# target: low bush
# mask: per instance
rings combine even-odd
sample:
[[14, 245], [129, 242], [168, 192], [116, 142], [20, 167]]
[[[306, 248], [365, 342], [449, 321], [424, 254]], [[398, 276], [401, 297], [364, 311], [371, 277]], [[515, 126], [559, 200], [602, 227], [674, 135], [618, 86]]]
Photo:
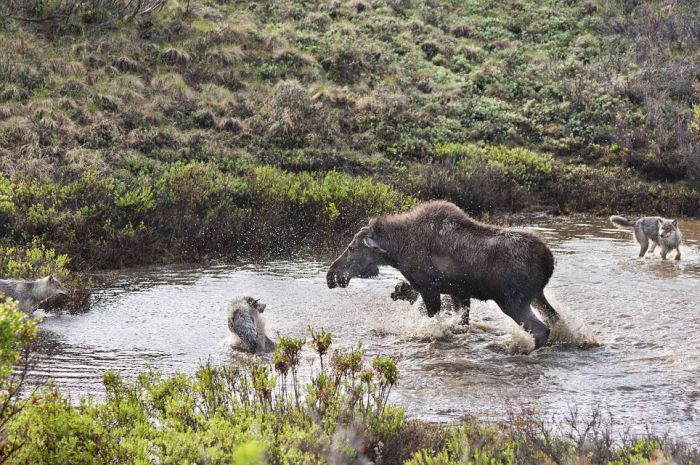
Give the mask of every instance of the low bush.
[[484, 167], [488, 170], [500, 174], [527, 189], [535, 189], [554, 179], [554, 163], [551, 154], [541, 154], [522, 148], [510, 148], [503, 146], [479, 145], [467, 145], [455, 143], [446, 143], [436, 146], [436, 155], [447, 161], [454, 163], [470, 171]]
[[[9, 431], [12, 424], [21, 413], [27, 402], [20, 393], [27, 369], [27, 349], [34, 339], [36, 332], [36, 321], [28, 318], [17, 307], [17, 303], [9, 299], [0, 296], [0, 438], [0, 463], [6, 463], [20, 449], [24, 446], [24, 441], [9, 437]], [[23, 354], [25, 363], [18, 367], [22, 359]]]
[[547, 187], [547, 197], [555, 201], [560, 212], [586, 211], [602, 215], [618, 212], [633, 212], [643, 214], [650, 211], [661, 212], [666, 216], [699, 215], [700, 193], [683, 182], [671, 183], [657, 183], [641, 180], [633, 170], [617, 167], [606, 167], [595, 169], [585, 165], [569, 164], [557, 168], [557, 181]]
[[[394, 359], [382, 357], [367, 360], [361, 347], [346, 351], [335, 350], [325, 365], [316, 367], [309, 383], [302, 383], [296, 375], [305, 340], [281, 338], [272, 363], [257, 359], [248, 359], [236, 364], [218, 367], [208, 364], [201, 367], [192, 378], [181, 374], [165, 376], [154, 371], [144, 372], [131, 382], [112, 372], [105, 374], [106, 401], [100, 404], [84, 397], [77, 406], [51, 386], [32, 396], [31, 400], [7, 428], [7, 439], [23, 445], [12, 456], [8, 463], [207, 463], [215, 464], [244, 463], [294, 464], [311, 463], [357, 463], [370, 450], [405, 427], [403, 410], [386, 402], [398, 375]], [[324, 339], [323, 350], [329, 350], [330, 336], [322, 332], [312, 332], [313, 341]], [[314, 348], [321, 358], [320, 344]]]
[[403, 210], [414, 204], [415, 200], [386, 184], [367, 178], [332, 171], [325, 173], [290, 173], [270, 166], [260, 166], [238, 174], [222, 170], [215, 163], [194, 162], [153, 167], [134, 164], [129, 168], [104, 177], [88, 170], [75, 180], [65, 183], [47, 184], [25, 179], [9, 184], [1, 193], [5, 207], [5, 236], [9, 244], [36, 244], [30, 249], [8, 245], [0, 263], [5, 276], [31, 277], [38, 273], [53, 272], [60, 276], [66, 276], [68, 266], [77, 269], [88, 266], [111, 268], [133, 264], [198, 259], [210, 254], [235, 255], [249, 253], [275, 254], [296, 247], [326, 241], [336, 233], [344, 234], [375, 215]]
[[47, 276], [51, 274], [58, 278], [63, 279], [67, 278], [70, 274], [68, 267], [70, 260], [66, 254], [57, 254], [55, 250], [46, 247], [37, 240], [27, 247], [5, 246], [0, 245], [0, 276], [7, 278], [34, 279]]

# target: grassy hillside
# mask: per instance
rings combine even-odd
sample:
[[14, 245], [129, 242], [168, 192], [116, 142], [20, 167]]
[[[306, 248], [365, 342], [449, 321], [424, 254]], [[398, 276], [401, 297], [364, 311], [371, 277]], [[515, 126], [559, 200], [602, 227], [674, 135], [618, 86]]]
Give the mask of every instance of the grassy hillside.
[[21, 244], [2, 260], [41, 265], [45, 258], [28, 258], [27, 245], [68, 254], [74, 268], [115, 266], [175, 259], [194, 259], [206, 254], [283, 250], [286, 245], [332, 241], [376, 213], [404, 209], [422, 198], [448, 198], [475, 214], [487, 211], [535, 209], [605, 213], [620, 211], [700, 215], [700, 47], [700, 9], [695, 2], [507, 1], [354, 0], [322, 2], [169, 1], [148, 13], [150, 2], [137, 11], [127, 0], [56, 3], [45, 0], [13, 0], [0, 7], [0, 228], [5, 248]]

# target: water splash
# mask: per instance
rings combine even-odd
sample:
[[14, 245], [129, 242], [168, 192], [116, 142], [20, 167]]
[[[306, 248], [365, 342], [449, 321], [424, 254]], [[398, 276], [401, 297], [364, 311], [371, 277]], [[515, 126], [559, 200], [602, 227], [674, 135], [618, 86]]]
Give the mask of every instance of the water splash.
[[[548, 344], [553, 345], [573, 346], [582, 349], [586, 349], [601, 346], [595, 335], [588, 325], [581, 319], [576, 316], [563, 304], [554, 297], [547, 293], [547, 299], [557, 311], [560, 315], [560, 319], [550, 326], [550, 334]], [[524, 354], [532, 352], [535, 346], [534, 339], [531, 334], [524, 330], [522, 326], [511, 321], [509, 332], [511, 338], [505, 343], [511, 353]]]
[[586, 323], [572, 312], [562, 303], [553, 296], [547, 295], [547, 298], [557, 310], [560, 316], [559, 320], [550, 327], [551, 331], [549, 340], [551, 344], [566, 345], [572, 345], [578, 348], [585, 349], [601, 346], [594, 333]]
[[527, 354], [531, 352], [535, 349], [535, 341], [531, 334], [526, 331], [518, 324], [511, 320], [510, 325], [510, 332], [509, 330], [510, 339], [506, 341], [505, 345], [512, 354]]
[[460, 321], [460, 315], [453, 313], [442, 311], [432, 318], [426, 315], [422, 300], [418, 301], [411, 305], [407, 304], [394, 304], [387, 306], [391, 309], [383, 311], [377, 319], [373, 329], [375, 334], [382, 336], [389, 335], [394, 335], [408, 341], [419, 342], [447, 341], [452, 340]]

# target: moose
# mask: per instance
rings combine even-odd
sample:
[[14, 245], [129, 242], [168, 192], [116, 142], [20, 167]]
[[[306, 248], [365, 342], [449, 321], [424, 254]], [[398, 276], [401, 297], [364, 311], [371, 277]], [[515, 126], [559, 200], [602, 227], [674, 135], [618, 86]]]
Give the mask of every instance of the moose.
[[455, 205], [446, 201], [429, 201], [403, 213], [376, 217], [358, 231], [345, 250], [332, 264], [327, 273], [328, 288], [347, 287], [352, 278], [369, 278], [377, 275], [381, 266], [390, 266], [398, 269], [411, 286], [420, 294], [425, 304], [428, 316], [432, 317], [440, 311], [441, 294], [450, 294], [456, 307], [472, 298], [495, 301], [503, 312], [519, 324], [534, 337], [536, 350], [548, 341], [550, 329], [531, 309], [532, 304], [550, 326], [559, 319], [559, 315], [545, 297], [543, 291], [554, 270], [553, 254], [545, 243], [535, 235], [524, 230], [495, 226], [476, 221]]

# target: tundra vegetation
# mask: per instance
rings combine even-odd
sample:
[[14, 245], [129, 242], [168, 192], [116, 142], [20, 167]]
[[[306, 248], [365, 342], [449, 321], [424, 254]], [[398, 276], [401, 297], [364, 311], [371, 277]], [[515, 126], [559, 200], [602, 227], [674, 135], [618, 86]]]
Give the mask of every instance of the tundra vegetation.
[[[380, 213], [402, 211], [427, 198], [445, 198], [474, 214], [539, 209], [560, 212], [662, 211], [668, 216], [700, 214], [700, 51], [698, 2], [561, 1], [547, 0], [440, 2], [429, 0], [278, 1], [150, 0], [9, 0], [0, 2], [0, 276], [32, 279], [51, 274], [77, 286], [76, 271], [227, 255], [289, 252], [289, 247], [346, 243], [341, 237]], [[680, 463], [699, 463], [698, 454], [661, 438], [614, 439], [597, 424], [555, 435], [527, 414], [503, 425], [468, 421], [455, 429], [416, 422], [385, 402], [391, 379], [382, 374], [392, 362], [359, 362], [361, 350], [329, 359], [306, 386], [296, 378], [298, 341], [279, 344], [273, 367], [255, 363], [229, 368], [205, 366], [193, 377], [147, 373], [132, 382], [107, 374], [105, 402], [84, 398], [77, 405], [51, 385], [21, 402], [8, 368], [33, 329], [9, 304], [1, 304], [0, 337], [3, 387], [0, 391], [0, 452], [8, 463], [341, 463], [368, 457], [379, 463], [660, 463], [672, 456]], [[353, 362], [360, 372], [334, 370]]]

